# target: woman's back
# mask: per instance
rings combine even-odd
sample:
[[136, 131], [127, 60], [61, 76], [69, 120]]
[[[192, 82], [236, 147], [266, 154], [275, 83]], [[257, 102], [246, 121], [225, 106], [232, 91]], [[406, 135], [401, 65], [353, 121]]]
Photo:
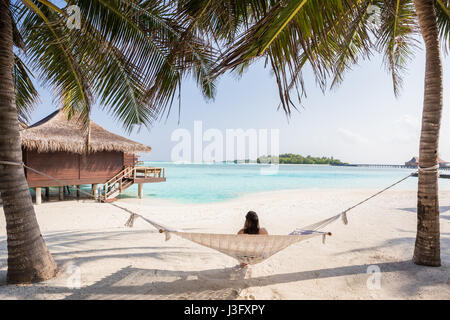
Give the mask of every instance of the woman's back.
[[266, 229], [264, 228], [260, 228], [259, 223], [259, 219], [255, 211], [249, 211], [246, 216], [246, 220], [244, 226], [244, 228], [239, 231], [238, 234], [246, 234], [263, 235], [267, 235], [268, 233]]
[[264, 228], [260, 228], [258, 231], [258, 233], [249, 233], [245, 232], [245, 229], [241, 229], [238, 233], [239, 234], [251, 234], [264, 235], [268, 235], [268, 233], [266, 229]]

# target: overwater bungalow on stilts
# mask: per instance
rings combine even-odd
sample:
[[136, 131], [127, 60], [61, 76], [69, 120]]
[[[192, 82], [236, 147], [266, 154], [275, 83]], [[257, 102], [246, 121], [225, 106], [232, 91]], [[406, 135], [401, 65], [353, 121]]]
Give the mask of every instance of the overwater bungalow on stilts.
[[[72, 116], [69, 121], [64, 111], [58, 110], [35, 124], [20, 129], [22, 142], [23, 160], [25, 165], [45, 174], [45, 176], [29, 169], [25, 169], [26, 178], [30, 188], [34, 188], [36, 192], [36, 204], [40, 204], [42, 200], [42, 189], [45, 188], [48, 197], [48, 187], [59, 187], [59, 199], [64, 199], [64, 187], [71, 186], [91, 185], [91, 193], [94, 198], [100, 201], [110, 201], [134, 184], [138, 184], [138, 195], [141, 199], [143, 195], [143, 184], [166, 181], [164, 168], [147, 167], [139, 165], [138, 154], [151, 152], [151, 148], [142, 144], [112, 133], [91, 121], [90, 126], [89, 152], [87, 152], [87, 140], [77, 116]], [[81, 192], [77, 189], [77, 198]]]

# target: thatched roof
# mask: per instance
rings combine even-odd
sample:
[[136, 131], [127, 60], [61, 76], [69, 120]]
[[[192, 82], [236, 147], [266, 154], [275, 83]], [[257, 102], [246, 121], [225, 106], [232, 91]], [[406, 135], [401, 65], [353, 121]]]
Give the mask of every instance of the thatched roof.
[[[69, 121], [64, 111], [58, 110], [40, 121], [21, 131], [22, 145], [25, 149], [41, 152], [54, 152], [61, 151], [80, 154], [85, 153], [86, 147], [86, 138], [77, 117], [73, 116]], [[91, 122], [90, 152], [113, 151], [132, 153], [150, 152], [151, 148], [142, 144], [112, 133], [106, 130], [92, 121]]]
[[21, 121], [19, 121], [19, 130], [23, 130], [27, 128], [28, 126], [27, 124]]
[[[418, 156], [414, 156], [412, 159], [406, 162], [405, 161], [405, 165], [411, 165], [418, 164], [419, 162], [419, 158]], [[437, 159], [439, 164], [448, 164], [450, 163], [444, 160], [439, 157]]]

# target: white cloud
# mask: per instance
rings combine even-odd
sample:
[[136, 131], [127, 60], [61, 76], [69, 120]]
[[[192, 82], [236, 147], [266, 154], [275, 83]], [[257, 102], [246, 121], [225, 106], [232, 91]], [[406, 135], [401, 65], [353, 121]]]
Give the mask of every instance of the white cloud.
[[340, 137], [344, 139], [345, 142], [355, 144], [364, 144], [369, 142], [369, 140], [365, 137], [357, 133], [351, 131], [347, 129], [342, 128], [338, 128], [338, 130], [337, 130]]
[[405, 114], [395, 121], [395, 124], [405, 128], [411, 129], [409, 130], [419, 131], [421, 126], [421, 119], [408, 114]]
[[420, 136], [421, 119], [408, 114], [404, 114], [398, 119], [393, 123], [393, 131], [389, 137], [385, 137], [387, 141], [391, 142], [408, 143], [417, 143]]

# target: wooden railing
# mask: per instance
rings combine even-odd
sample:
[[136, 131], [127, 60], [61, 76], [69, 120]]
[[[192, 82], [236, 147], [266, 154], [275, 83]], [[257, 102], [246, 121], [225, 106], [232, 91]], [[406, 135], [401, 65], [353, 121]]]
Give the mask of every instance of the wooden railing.
[[[105, 183], [103, 185], [103, 192], [102, 197], [107, 200], [110, 195], [118, 190], [119, 190], [120, 193], [124, 188], [125, 187], [126, 189], [129, 185], [124, 186], [124, 182], [126, 183], [125, 179], [134, 179], [135, 173], [135, 167], [126, 167], [126, 168], [117, 174], [112, 178]], [[132, 180], [131, 183], [132, 185]]]
[[157, 178], [165, 177], [165, 169], [163, 168], [137, 166], [127, 167], [103, 184], [102, 193], [101, 191], [100, 198], [101, 200], [105, 200], [115, 193], [120, 193], [124, 190], [130, 186], [135, 183], [136, 179]]
[[146, 167], [137, 166], [136, 168], [135, 166], [135, 178], [158, 178], [165, 177], [165, 170], [164, 168]]
[[105, 186], [109, 184], [113, 184], [119, 180], [123, 179], [125, 177], [129, 177], [133, 176], [133, 172], [135, 168], [136, 167], [127, 167], [117, 174], [112, 178], [103, 184], [105, 185]]

